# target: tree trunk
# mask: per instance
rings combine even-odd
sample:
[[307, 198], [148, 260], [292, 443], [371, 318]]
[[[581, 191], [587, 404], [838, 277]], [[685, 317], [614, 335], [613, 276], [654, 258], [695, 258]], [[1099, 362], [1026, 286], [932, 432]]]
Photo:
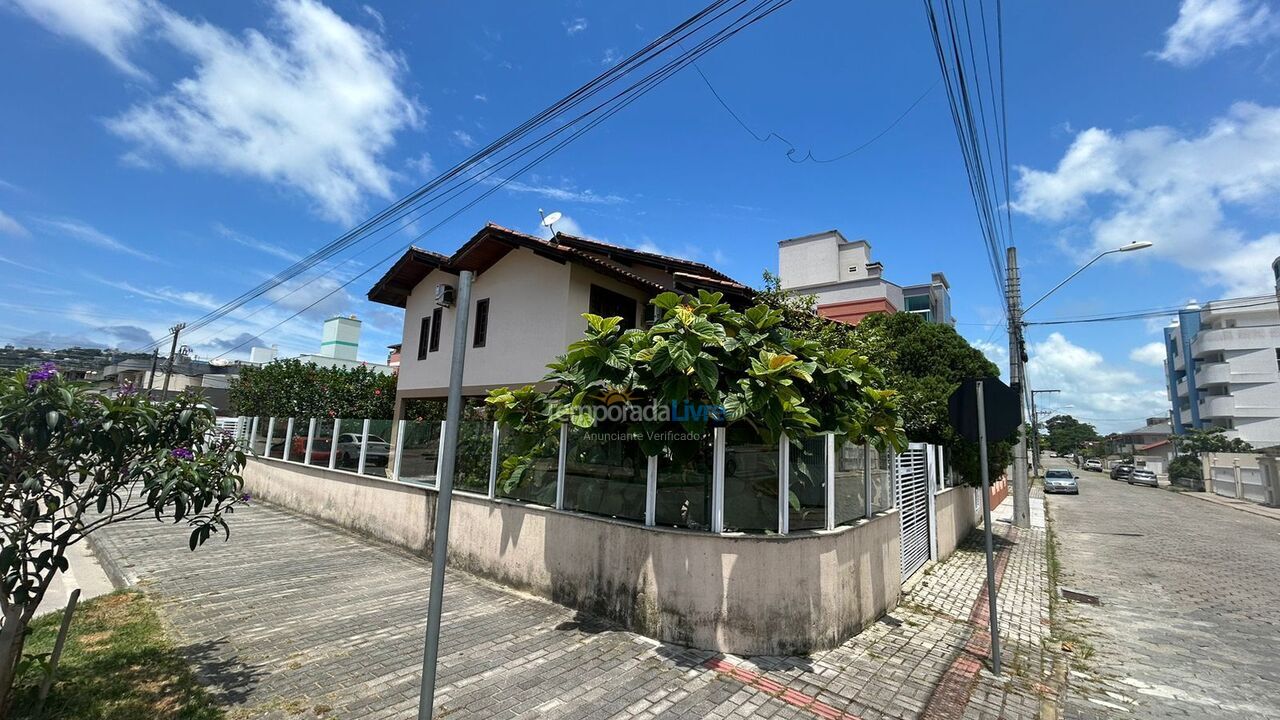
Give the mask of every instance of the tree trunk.
[[13, 686], [16, 679], [16, 669], [22, 653], [28, 621], [24, 616], [24, 606], [11, 605], [3, 612], [3, 626], [0, 626], [0, 720], [9, 717], [11, 707]]

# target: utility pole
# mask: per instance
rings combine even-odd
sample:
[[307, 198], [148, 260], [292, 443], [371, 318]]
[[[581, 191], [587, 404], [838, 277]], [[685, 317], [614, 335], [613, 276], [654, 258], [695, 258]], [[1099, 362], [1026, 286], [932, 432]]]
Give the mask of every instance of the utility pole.
[[[1008, 308], [1009, 338], [1010, 385], [1020, 394], [1027, 391], [1023, 386], [1024, 347], [1020, 287], [1020, 278], [1017, 265], [1016, 248], [1012, 246], [1007, 249], [1007, 279], [1006, 296]], [[1019, 423], [1014, 450], [1012, 478], [1014, 521], [1015, 526], [1025, 528], [1030, 526], [1030, 513], [1027, 447], [1024, 424]]]
[[178, 342], [180, 332], [185, 328], [185, 323], [179, 322], [170, 329], [172, 336], [172, 341], [171, 348], [166, 366], [166, 372], [162, 390], [161, 402], [166, 401], [171, 376], [173, 369]]
[[1033, 457], [1032, 461], [1034, 468], [1035, 475], [1039, 476], [1041, 471], [1040, 460], [1041, 447], [1040, 447], [1039, 424], [1039, 414], [1036, 407], [1035, 398], [1036, 394], [1053, 393], [1060, 393], [1061, 391], [1057, 389], [1047, 389], [1045, 390], [1032, 390], [1030, 395], [1032, 422], [1032, 449]]
[[[153, 351], [153, 357], [150, 372], [149, 380], [146, 381], [145, 386], [146, 397], [148, 400], [152, 399], [152, 393], [155, 382], [158, 363], [158, 345]], [[144, 373], [144, 380], [146, 380], [146, 376]]]

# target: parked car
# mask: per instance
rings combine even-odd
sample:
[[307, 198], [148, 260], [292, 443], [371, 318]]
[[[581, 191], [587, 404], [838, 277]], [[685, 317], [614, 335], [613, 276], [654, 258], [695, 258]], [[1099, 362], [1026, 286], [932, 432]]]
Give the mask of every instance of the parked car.
[[[322, 437], [315, 437], [312, 442], [310, 464], [327, 466], [329, 461], [331, 443], [330, 438]], [[294, 437], [290, 453], [290, 459], [299, 462], [306, 462], [306, 443], [307, 439], [304, 434]]]
[[[360, 453], [361, 433], [341, 433], [336, 448], [339, 464], [348, 467], [358, 465]], [[386, 466], [389, 460], [390, 452], [390, 444], [379, 436], [369, 434], [368, 439], [368, 446], [366, 450], [365, 461], [366, 466]]]
[[1049, 453], [1049, 457], [1052, 458], [1058, 458], [1059, 454], [1058, 453], [1054, 451], [1050, 451]]
[[1116, 480], [1127, 479], [1134, 469], [1133, 465], [1126, 463], [1121, 463], [1112, 467], [1110, 474], [1111, 479]]
[[1084, 461], [1082, 469], [1101, 472], [1104, 468], [1101, 459], [1095, 458], [1091, 458]]
[[1156, 474], [1152, 471], [1144, 468], [1138, 468], [1133, 470], [1127, 479], [1128, 483], [1132, 485], [1137, 484], [1148, 485], [1152, 487], [1158, 487], [1158, 482]]
[[1042, 488], [1045, 493], [1062, 493], [1079, 494], [1078, 478], [1068, 469], [1047, 469]]

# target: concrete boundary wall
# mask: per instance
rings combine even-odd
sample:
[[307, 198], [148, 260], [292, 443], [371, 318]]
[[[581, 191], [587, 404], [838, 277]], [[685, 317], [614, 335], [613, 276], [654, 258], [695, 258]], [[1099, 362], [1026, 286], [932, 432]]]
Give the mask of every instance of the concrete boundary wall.
[[[901, 594], [899, 518], [895, 509], [832, 531], [807, 531], [786, 535], [723, 534], [659, 528], [465, 493], [454, 493], [449, 559], [452, 566], [614, 621], [631, 630], [665, 641], [714, 651], [748, 655], [802, 654], [837, 646], [896, 606]], [[250, 459], [243, 473], [246, 490], [258, 498], [420, 554], [429, 554], [437, 493], [432, 488], [266, 459]]]
[[964, 486], [945, 488], [935, 494], [938, 561], [942, 561], [951, 555], [973, 529], [981, 523], [980, 489]]

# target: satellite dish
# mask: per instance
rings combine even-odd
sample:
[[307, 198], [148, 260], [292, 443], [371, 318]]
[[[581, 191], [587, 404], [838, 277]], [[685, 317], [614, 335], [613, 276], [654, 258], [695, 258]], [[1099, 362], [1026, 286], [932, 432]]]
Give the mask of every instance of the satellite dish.
[[559, 221], [562, 217], [562, 213], [557, 211], [558, 212], [553, 212], [544, 216], [541, 222], [542, 226], [550, 228], [555, 223]]

